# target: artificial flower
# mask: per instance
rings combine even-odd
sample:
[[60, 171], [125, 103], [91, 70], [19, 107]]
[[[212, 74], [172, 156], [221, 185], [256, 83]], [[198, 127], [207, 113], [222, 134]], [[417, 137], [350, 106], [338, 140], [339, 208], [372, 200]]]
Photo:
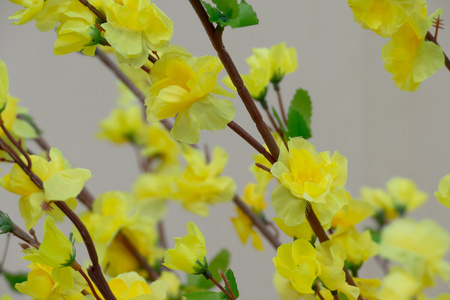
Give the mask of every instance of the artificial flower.
[[448, 207], [450, 207], [450, 174], [447, 174], [440, 180], [438, 188], [438, 191], [435, 192], [435, 196], [440, 203]]

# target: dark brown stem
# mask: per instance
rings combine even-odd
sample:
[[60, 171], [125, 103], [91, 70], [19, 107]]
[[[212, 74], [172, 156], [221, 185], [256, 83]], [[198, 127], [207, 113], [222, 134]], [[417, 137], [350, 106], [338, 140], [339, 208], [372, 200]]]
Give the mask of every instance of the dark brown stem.
[[94, 287], [91, 281], [85, 272], [81, 269], [78, 270], [78, 271], [83, 277], [86, 281], [94, 296], [97, 300], [101, 300], [101, 299], [96, 292]]
[[147, 261], [139, 252], [134, 246], [128, 238], [121, 232], [119, 232], [117, 236], [119, 239], [123, 244], [132, 254], [138, 261], [143, 268], [145, 269], [148, 274], [151, 281], [154, 281], [159, 278], [159, 274], [149, 265]]
[[274, 84], [274, 88], [276, 92], [279, 106], [280, 108], [280, 113], [282, 117], [284, 123], [287, 127], [287, 122], [286, 115], [282, 99], [280, 88], [278, 84]]
[[2, 119], [0, 114], [0, 126], [3, 131], [8, 138], [11, 142], [22, 154], [25, 158], [27, 162], [27, 167], [31, 169], [32, 165], [32, 163], [30, 157], [23, 147], [22, 147], [6, 128]]
[[263, 165], [259, 163], [255, 163], [256, 166], [265, 171], [269, 173], [271, 173], [270, 169]]
[[[432, 42], [439, 46], [440, 46], [439, 44], [434, 37], [430, 32], [427, 32], [426, 37], [425, 37], [427, 40]], [[443, 51], [445, 59], [445, 64], [446, 68], [450, 71], [450, 61], [448, 57], [447, 56], [444, 51]]]
[[[321, 243], [323, 243], [330, 240], [328, 236], [324, 230], [312, 208], [311, 204], [307, 201], [306, 208], [306, 218], [310, 225], [313, 231]], [[353, 286], [357, 286], [354, 281], [347, 268], [344, 265], [343, 269], [345, 273], [347, 283]], [[362, 295], [358, 295], [358, 300], [363, 300]]]
[[97, 48], [95, 53], [98, 58], [103, 62], [105, 66], [113, 72], [115, 76], [125, 84], [128, 88], [138, 99], [142, 104], [145, 104], [145, 96], [136, 86], [120, 69], [104, 52]]
[[237, 299], [236, 298], [230, 285], [226, 276], [220, 268], [218, 271], [218, 272], [225, 284], [228, 289], [229, 293], [230, 291], [230, 295], [231, 295], [233, 300]]
[[148, 58], [148, 59], [150, 62], [155, 63], [158, 59], [154, 57], [154, 56], [149, 53]]
[[163, 248], [168, 249], [167, 239], [166, 238], [164, 224], [162, 219], [161, 221], [159, 221], [157, 225], [159, 237], [160, 244]]
[[14, 229], [12, 232], [12, 234], [28, 244], [32, 246], [37, 249], [39, 249], [40, 243], [35, 241], [28, 233], [19, 227], [14, 223], [13, 222]]
[[206, 12], [200, 0], [189, 0], [200, 20], [213, 46], [216, 51], [237, 91], [251, 117], [273, 156], [277, 160], [279, 153], [279, 148], [268, 127], [264, 121], [255, 103], [248, 90], [245, 86], [241, 77], [231, 57], [228, 53], [223, 43], [222, 38], [223, 28], [219, 26], [216, 28], [210, 23], [208, 14]]
[[86, 0], [78, 0], [85, 6], [101, 20], [103, 24], [104, 23], [108, 21], [107, 20], [105, 16], [98, 10]]
[[241, 127], [236, 123], [232, 121], [227, 124], [230, 129], [231, 129], [246, 141], [256, 150], [260, 153], [272, 164], [276, 161], [274, 157], [265, 149], [263, 145], [262, 145], [247, 132]]
[[252, 222], [267, 239], [272, 245], [276, 250], [281, 244], [281, 242], [277, 239], [275, 237], [268, 229], [266, 225], [244, 202], [236, 195], [233, 199], [233, 202], [249, 217]]
[[209, 279], [218, 287], [219, 287], [219, 288], [230, 300], [234, 300], [236, 299], [232, 297], [221, 284], [214, 279], [215, 278], [211, 276]]

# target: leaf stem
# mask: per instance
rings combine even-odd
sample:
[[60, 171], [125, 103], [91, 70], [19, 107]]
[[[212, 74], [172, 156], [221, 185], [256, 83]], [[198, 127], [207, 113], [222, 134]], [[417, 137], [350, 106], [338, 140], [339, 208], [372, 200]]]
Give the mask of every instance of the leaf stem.
[[236, 299], [232, 297], [221, 284], [214, 279], [215, 278], [211, 276], [209, 279], [218, 287], [219, 287], [219, 288], [230, 300], [234, 300]]
[[282, 116], [283, 121], [286, 126], [287, 126], [287, 122], [286, 115], [283, 103], [280, 89], [279, 84], [273, 84], [274, 88], [275, 92], [276, 91], [278, 102], [280, 109], [280, 113]]
[[229, 291], [231, 296], [232, 296], [232, 300], [236, 300], [236, 296], [234, 294], [232, 289], [226, 276], [223, 272], [223, 271], [219, 269], [218, 271], [219, 275], [220, 275]]

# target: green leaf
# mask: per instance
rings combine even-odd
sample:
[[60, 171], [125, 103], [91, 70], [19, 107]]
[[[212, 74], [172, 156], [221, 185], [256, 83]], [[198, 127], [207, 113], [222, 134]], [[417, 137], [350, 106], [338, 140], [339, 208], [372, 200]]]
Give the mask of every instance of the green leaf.
[[15, 287], [16, 283], [21, 283], [25, 281], [27, 281], [27, 273], [17, 273], [15, 274], [7, 272], [4, 269], [2, 273], [4, 275], [10, 286], [12, 290], [18, 292]]
[[221, 298], [220, 293], [216, 292], [209, 291], [206, 291], [202, 292], [197, 292], [193, 293], [183, 294], [183, 296], [185, 296], [187, 300], [221, 300]]
[[244, 0], [243, 0], [238, 4], [237, 0], [211, 0], [216, 6], [215, 8], [210, 4], [202, 0], [202, 2], [209, 16], [210, 16], [209, 21], [219, 24], [222, 27], [229, 26], [233, 28], [243, 27], [248, 26], [255, 25], [259, 23], [257, 16], [251, 5], [250, 5]]
[[[239, 292], [234, 274], [232, 270], [230, 269], [228, 269], [225, 274], [228, 280], [228, 282], [236, 299], [239, 297]], [[228, 298], [222, 291], [222, 300], [227, 300]], [[228, 287], [225, 286], [225, 287], [228, 292], [230, 292], [228, 288]]]
[[298, 89], [291, 102], [288, 113], [287, 118], [288, 136], [291, 137], [301, 136], [306, 139], [311, 138], [311, 129], [310, 129], [312, 109], [311, 102], [308, 92], [302, 89]]
[[[220, 282], [221, 278], [218, 272], [219, 269], [225, 270], [228, 266], [230, 254], [227, 249], [222, 249], [212, 260], [209, 264], [208, 270], [210, 271], [216, 281]], [[214, 284], [211, 280], [207, 280], [204, 276], [200, 276], [193, 274], [188, 274], [187, 279], [187, 286], [195, 286], [202, 289], [208, 289], [213, 288]]]
[[338, 296], [339, 300], [349, 300], [349, 299], [346, 295], [341, 292], [339, 292]]

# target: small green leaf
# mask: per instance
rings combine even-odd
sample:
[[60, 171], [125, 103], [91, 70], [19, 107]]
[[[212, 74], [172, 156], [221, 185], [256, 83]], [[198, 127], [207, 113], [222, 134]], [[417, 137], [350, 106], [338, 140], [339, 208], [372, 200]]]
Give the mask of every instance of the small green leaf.
[[288, 115], [287, 125], [289, 133], [289, 137], [301, 136], [306, 139], [311, 138], [311, 129], [310, 129], [312, 109], [311, 102], [308, 92], [302, 89], [298, 89], [292, 100], [289, 108]]
[[183, 294], [183, 296], [185, 296], [187, 300], [221, 300], [221, 298], [220, 293], [216, 292], [209, 291], [206, 291], [202, 292], [197, 292], [193, 293]]
[[2, 211], [0, 211], [0, 234], [2, 234], [12, 232], [14, 231], [14, 227], [12, 222], [8, 215]]
[[339, 300], [349, 300], [349, 299], [346, 295], [341, 292], [339, 292], [338, 296]]
[[3, 269], [2, 273], [5, 277], [9, 284], [12, 290], [18, 292], [15, 287], [16, 283], [21, 283], [25, 281], [27, 281], [27, 273], [17, 273], [15, 274], [7, 272], [4, 270]]
[[[230, 254], [227, 249], [222, 249], [212, 260], [209, 265], [208, 269], [216, 280], [219, 282], [221, 281], [221, 277], [218, 273], [218, 269], [225, 270], [228, 266]], [[193, 274], [187, 274], [187, 286], [195, 286], [202, 289], [209, 289], [213, 287], [214, 283], [210, 280], [208, 280], [202, 276], [200, 276]]]
[[369, 231], [371, 235], [372, 241], [377, 242], [375, 243], [379, 244], [381, 240], [381, 235], [380, 231], [375, 230], [371, 228], [369, 228]]
[[219, 24], [222, 27], [229, 26], [235, 28], [249, 26], [258, 24], [259, 22], [258, 18], [251, 5], [250, 5], [243, 0], [238, 4], [237, 0], [211, 0], [217, 6], [215, 7], [203, 0], [202, 2], [209, 16], [210, 16], [209, 21]]
[[[232, 270], [230, 269], [228, 269], [225, 274], [228, 280], [228, 282], [236, 299], [239, 297], [239, 292], [234, 274]], [[228, 298], [222, 291], [222, 300], [227, 300]], [[229, 287], [225, 287], [228, 292], [230, 292], [228, 288]]]

